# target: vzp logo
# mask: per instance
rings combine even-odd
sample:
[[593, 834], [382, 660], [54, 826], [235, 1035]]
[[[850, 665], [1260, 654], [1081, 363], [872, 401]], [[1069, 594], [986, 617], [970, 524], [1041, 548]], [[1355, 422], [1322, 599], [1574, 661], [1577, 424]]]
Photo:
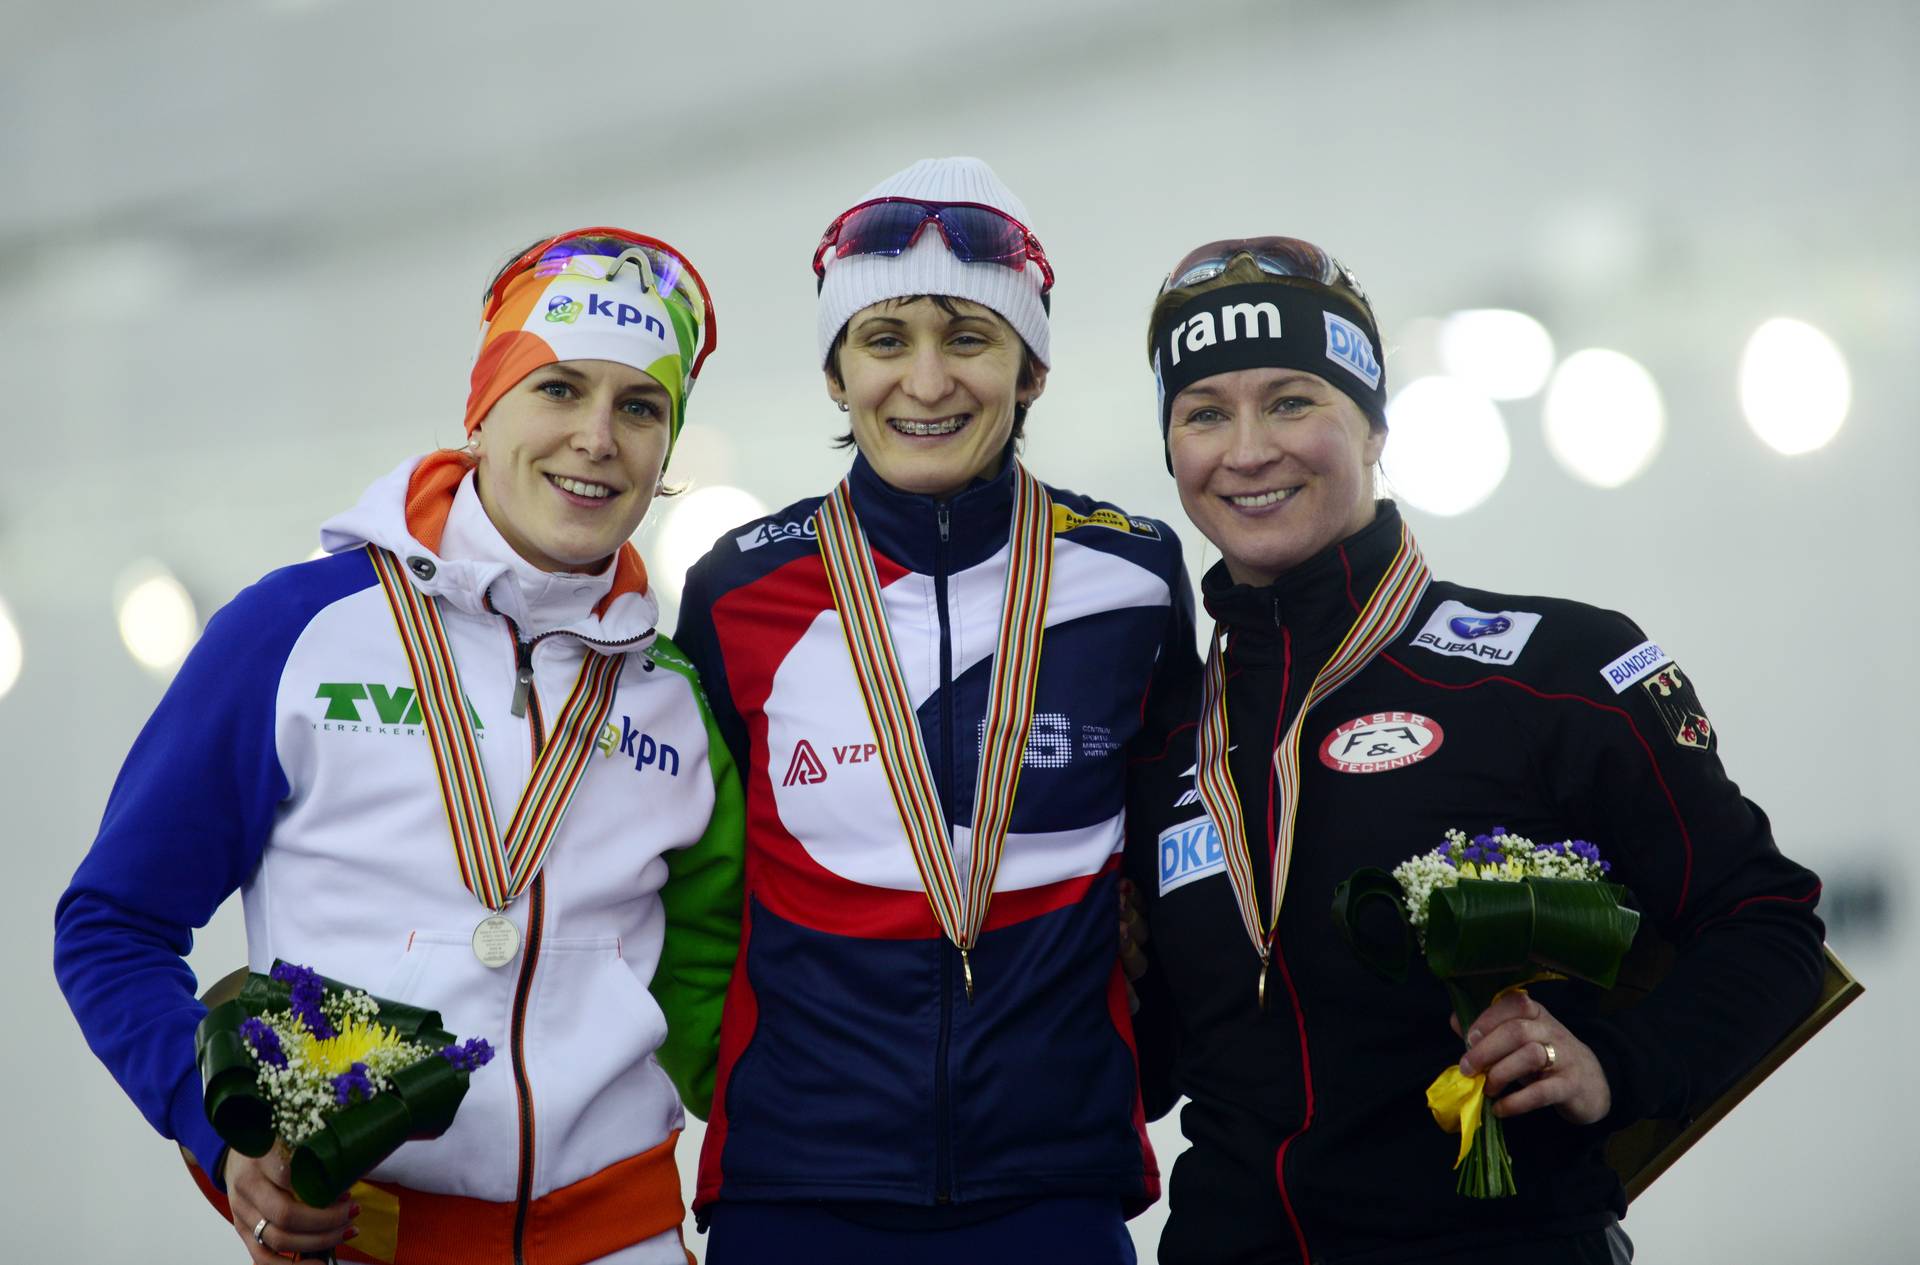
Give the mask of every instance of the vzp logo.
[[545, 318], [547, 322], [573, 324], [583, 310], [582, 305], [576, 300], [564, 295], [555, 295], [549, 300]]
[[798, 742], [783, 781], [783, 786], [812, 785], [824, 782], [827, 777], [826, 767], [809, 741], [803, 738]]
[[[376, 683], [332, 682], [318, 685], [315, 697], [328, 702], [321, 720], [346, 726], [365, 723], [360, 707], [362, 701], [372, 702], [377, 723], [384, 726], [417, 727], [423, 724], [421, 709], [414, 688], [406, 686], [391, 687]], [[469, 698], [466, 703], [470, 721], [477, 732], [485, 727]]]
[[619, 727], [609, 721], [603, 726], [596, 744], [603, 755], [610, 758], [616, 754], [632, 758], [635, 772], [653, 767], [676, 778], [680, 770], [680, 758], [676, 748], [658, 740], [634, 727], [629, 717], [622, 715]]

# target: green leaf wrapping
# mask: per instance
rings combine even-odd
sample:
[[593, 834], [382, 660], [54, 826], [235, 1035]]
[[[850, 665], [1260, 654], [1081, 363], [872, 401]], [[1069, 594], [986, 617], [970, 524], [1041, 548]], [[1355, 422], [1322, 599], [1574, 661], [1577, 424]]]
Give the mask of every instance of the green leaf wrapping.
[[[1434, 889], [1428, 900], [1424, 960], [1446, 989], [1463, 1033], [1502, 990], [1527, 983], [1549, 971], [1611, 989], [1640, 923], [1640, 914], [1623, 904], [1631, 895], [1621, 885], [1584, 880], [1529, 877], [1517, 882], [1461, 878], [1454, 886]], [[1362, 963], [1393, 982], [1403, 980], [1414, 951], [1414, 935], [1399, 882], [1384, 870], [1363, 868], [1335, 887], [1333, 914], [1336, 925]], [[1499, 1118], [1485, 1111], [1457, 1177], [1457, 1191], [1473, 1199], [1500, 1198], [1517, 1192]]]
[[1413, 929], [1407, 918], [1402, 888], [1389, 872], [1373, 867], [1360, 869], [1336, 886], [1332, 913], [1339, 932], [1363, 964], [1392, 983], [1403, 983], [1417, 946]]
[[1518, 882], [1462, 879], [1453, 887], [1434, 890], [1428, 904], [1426, 958], [1435, 975], [1446, 981], [1471, 976], [1518, 975], [1538, 967], [1610, 989], [1639, 924], [1639, 913], [1622, 906], [1627, 890], [1616, 884], [1569, 879], [1527, 878]]
[[[470, 1083], [470, 1076], [436, 1053], [460, 1040], [445, 1030], [438, 1012], [375, 997], [377, 1021], [404, 1037], [428, 1046], [434, 1053], [392, 1073], [390, 1090], [341, 1108], [328, 1117], [322, 1129], [289, 1153], [293, 1193], [310, 1207], [329, 1205], [407, 1140], [439, 1136], [451, 1124]], [[205, 1088], [204, 1105], [209, 1121], [227, 1144], [248, 1157], [266, 1154], [274, 1142], [271, 1106], [258, 1084], [258, 1065], [239, 1029], [246, 1020], [290, 1007], [291, 989], [267, 975], [252, 972], [236, 997], [210, 1010], [196, 1030], [196, 1052]], [[322, 978], [328, 994], [356, 991], [336, 981]]]
[[196, 1029], [196, 1055], [205, 1088], [204, 1106], [208, 1119], [225, 1142], [243, 1155], [257, 1157], [271, 1149], [273, 1136], [271, 1108], [258, 1089], [255, 1060], [238, 1028], [251, 1014], [238, 999], [212, 1009]]

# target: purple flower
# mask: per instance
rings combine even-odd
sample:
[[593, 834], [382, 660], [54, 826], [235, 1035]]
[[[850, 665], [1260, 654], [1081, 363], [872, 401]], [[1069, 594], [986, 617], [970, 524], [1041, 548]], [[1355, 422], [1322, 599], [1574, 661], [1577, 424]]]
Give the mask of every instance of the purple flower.
[[316, 1039], [329, 1039], [338, 1035], [321, 1008], [325, 988], [320, 977], [308, 967], [278, 962], [272, 969], [272, 979], [290, 986], [290, 1008]]
[[364, 1101], [374, 1095], [374, 1088], [368, 1073], [367, 1065], [363, 1062], [354, 1062], [348, 1071], [335, 1077], [332, 1082], [338, 1104], [343, 1106], [354, 1101]]
[[1504, 826], [1500, 825], [1496, 825], [1491, 828], [1490, 834], [1495, 837], [1505, 836], [1508, 832]]
[[277, 1033], [264, 1021], [257, 1017], [249, 1017], [240, 1024], [239, 1032], [262, 1063], [278, 1068], [286, 1066], [287, 1059]]
[[485, 1039], [473, 1038], [460, 1045], [451, 1045], [440, 1050], [439, 1054], [457, 1069], [469, 1073], [488, 1063], [494, 1057], [494, 1051]]

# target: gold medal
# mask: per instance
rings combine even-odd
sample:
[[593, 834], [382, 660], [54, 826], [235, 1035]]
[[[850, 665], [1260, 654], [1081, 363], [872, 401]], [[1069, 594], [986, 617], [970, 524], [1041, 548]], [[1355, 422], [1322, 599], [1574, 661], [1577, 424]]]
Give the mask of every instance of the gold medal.
[[510, 962], [519, 953], [520, 933], [515, 923], [503, 914], [495, 913], [484, 919], [476, 926], [472, 939], [472, 946], [477, 959], [485, 966], [496, 969]]
[[1313, 707], [1366, 667], [1408, 625], [1430, 582], [1430, 573], [1403, 523], [1398, 552], [1331, 658], [1316, 675], [1285, 734], [1272, 752], [1277, 818], [1269, 888], [1270, 909], [1263, 909], [1257, 891], [1250, 843], [1237, 787], [1226, 755], [1232, 748], [1226, 705], [1226, 676], [1222, 646], [1225, 629], [1217, 622], [1206, 662], [1200, 716], [1196, 739], [1195, 789], [1221, 839], [1229, 882], [1249, 938], [1261, 960], [1256, 999], [1264, 1013], [1268, 965], [1294, 851], [1300, 787], [1300, 736], [1304, 720]]
[[875, 737], [879, 761], [931, 909], [943, 933], [960, 951], [968, 1002], [975, 994], [970, 955], [985, 922], [1007, 836], [1032, 721], [1053, 560], [1053, 503], [1047, 490], [1016, 461], [1008, 564], [974, 799], [969, 872], [963, 884], [917, 718], [888, 629], [871, 547], [853, 507], [849, 481], [841, 484], [816, 513], [818, 546], [855, 675]]

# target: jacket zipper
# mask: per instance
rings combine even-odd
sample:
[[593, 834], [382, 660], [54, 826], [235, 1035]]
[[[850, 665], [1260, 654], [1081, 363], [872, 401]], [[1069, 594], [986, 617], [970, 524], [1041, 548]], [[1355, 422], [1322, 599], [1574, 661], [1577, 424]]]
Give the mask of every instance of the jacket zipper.
[[[524, 1244], [533, 1183], [535, 1124], [532, 1091], [525, 1063], [524, 1045], [527, 1008], [541, 944], [544, 916], [544, 872], [536, 875], [529, 889], [526, 944], [521, 959], [513, 1005], [510, 1041], [519, 1117], [519, 1165], [512, 1244], [514, 1265], [525, 1265]], [[544, 724], [537, 694], [533, 689], [532, 642], [522, 642], [512, 618], [502, 616], [515, 643], [516, 667], [513, 714], [528, 717], [532, 760], [536, 764], [545, 745]]]
[[[1304, 1018], [1291, 977], [1289, 965], [1276, 937], [1270, 950], [1295, 1018], [1301, 1058], [1304, 1096], [1302, 1121], [1299, 1128], [1281, 1143], [1275, 1158], [1275, 1179], [1283, 1204], [1283, 1210], [1293, 1231], [1303, 1262], [1311, 1261], [1312, 1257], [1298, 1211], [1294, 1206], [1286, 1174], [1287, 1154], [1292, 1142], [1310, 1127], [1313, 1115], [1313, 1090]], [[1283, 677], [1273, 742], [1276, 750], [1285, 731], [1292, 683], [1292, 658], [1291, 631], [1283, 622], [1279, 599], [1276, 593], [1273, 608], [1274, 623], [1281, 630], [1283, 650]], [[1277, 784], [1270, 776], [1268, 787], [1267, 837], [1271, 847], [1276, 846]]]
[[[941, 771], [943, 811], [949, 820], [949, 837], [954, 802], [954, 773], [955, 755], [952, 692], [952, 662], [947, 581], [950, 529], [949, 506], [940, 503], [936, 508], [939, 541], [936, 552], [935, 581], [939, 628], [940, 724], [943, 758]], [[954, 988], [953, 949], [942, 936], [941, 1005], [935, 1072], [936, 1155], [936, 1201], [941, 1204], [951, 1203], [953, 1179], [950, 1088], [948, 1070]]]

